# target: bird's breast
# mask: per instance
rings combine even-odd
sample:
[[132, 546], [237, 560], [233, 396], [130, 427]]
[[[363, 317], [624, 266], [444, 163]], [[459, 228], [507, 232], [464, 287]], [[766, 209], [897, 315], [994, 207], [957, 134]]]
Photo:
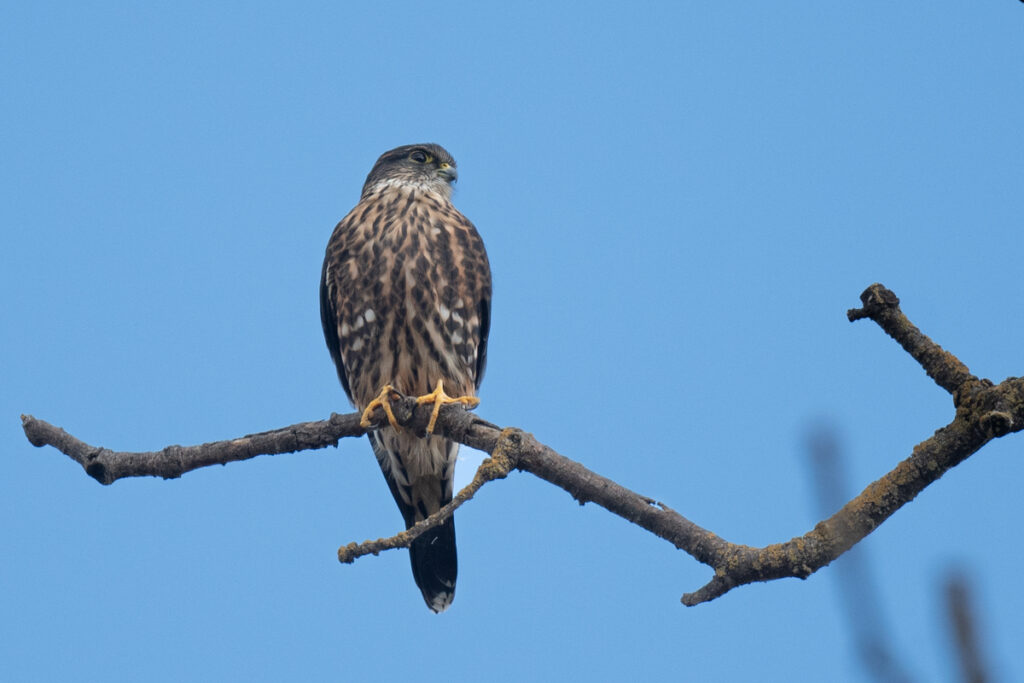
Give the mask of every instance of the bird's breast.
[[475, 391], [474, 375], [480, 322], [476, 292], [481, 287], [480, 269], [468, 252], [479, 238], [471, 224], [448, 203], [414, 193], [392, 192], [369, 198], [369, 206], [352, 210], [349, 241], [343, 263], [338, 263], [342, 276], [339, 286], [339, 332], [341, 348], [356, 403], [361, 409], [378, 394], [383, 385], [390, 383], [406, 395], [427, 394], [441, 378], [447, 391], [455, 395], [471, 395]]

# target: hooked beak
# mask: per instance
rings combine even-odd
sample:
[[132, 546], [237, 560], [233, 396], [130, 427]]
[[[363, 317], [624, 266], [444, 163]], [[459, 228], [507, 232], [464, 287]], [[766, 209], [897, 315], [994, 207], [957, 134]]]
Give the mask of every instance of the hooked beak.
[[451, 183], [457, 181], [458, 175], [455, 167], [443, 162], [439, 167], [438, 173], [446, 182]]

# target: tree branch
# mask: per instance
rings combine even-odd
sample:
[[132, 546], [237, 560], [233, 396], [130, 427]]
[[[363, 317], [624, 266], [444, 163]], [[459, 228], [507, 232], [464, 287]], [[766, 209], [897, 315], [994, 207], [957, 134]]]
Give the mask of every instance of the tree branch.
[[436, 513], [422, 520], [407, 530], [388, 538], [366, 541], [360, 544], [351, 543], [338, 549], [338, 560], [343, 563], [352, 563], [359, 557], [370, 554], [375, 555], [384, 550], [406, 547], [410, 546], [413, 540], [429, 529], [438, 525], [453, 514], [456, 509], [473, 497], [484, 484], [495, 479], [504, 478], [513, 470], [513, 462], [504, 453], [505, 444], [517, 438], [517, 431], [511, 429], [503, 431], [496, 444], [491, 456], [484, 460], [478, 468], [472, 481], [453, 497], [452, 501], [443, 507]]
[[87, 444], [58, 427], [29, 415], [21, 415], [24, 431], [30, 443], [38, 447], [50, 444], [82, 466], [89, 475], [105, 486], [125, 477], [154, 476], [171, 479], [198, 468], [249, 459], [261, 455], [270, 455], [335, 446], [341, 437], [362, 435], [366, 431], [359, 427], [359, 414], [333, 415], [326, 421], [300, 423], [281, 429], [244, 436], [236, 439], [186, 446], [170, 445], [159, 451], [145, 452], [119, 452]]
[[867, 288], [861, 295], [862, 308], [849, 310], [846, 315], [851, 322], [866, 318], [873, 320], [923, 367], [928, 375], [941, 387], [952, 393], [969, 381], [978, 381], [961, 361], [935, 343], [908, 320], [899, 307], [899, 299], [895, 294], [880, 284], [876, 283]]
[[[965, 365], [918, 330], [901, 312], [897, 296], [877, 283], [862, 293], [863, 308], [848, 311], [849, 320], [871, 319], [902, 346], [938, 385], [953, 394], [956, 411], [954, 420], [914, 448], [912, 454], [833, 515], [802, 536], [761, 548], [731, 543], [692, 522], [660, 502], [634, 492], [570, 460], [521, 430], [500, 428], [469, 413], [456, 404], [442, 408], [435, 432], [489, 454], [472, 481], [450, 504], [408, 530], [390, 538], [343, 546], [338, 553], [341, 562], [351, 562], [360, 556], [409, 545], [421, 532], [442, 522], [488, 481], [506, 476], [512, 469], [527, 471], [569, 492], [581, 505], [591, 501], [651, 532], [714, 569], [712, 580], [695, 592], [684, 594], [681, 601], [688, 606], [710, 601], [741, 585], [787, 577], [805, 578], [836, 559], [948, 470], [981, 448], [991, 439], [1024, 429], [1024, 379], [1010, 378], [998, 385], [972, 375]], [[158, 452], [128, 453], [90, 446], [53, 425], [29, 416], [22, 416], [25, 434], [34, 446], [52, 445], [80, 464], [90, 476], [105, 484], [130, 476], [158, 476], [170, 479], [200, 467], [274, 454], [336, 446], [342, 437], [363, 435], [358, 414], [354, 413], [229, 440], [188, 447], [170, 446]], [[422, 436], [429, 418], [430, 406], [415, 406], [415, 399], [407, 397], [393, 403], [398, 423]]]

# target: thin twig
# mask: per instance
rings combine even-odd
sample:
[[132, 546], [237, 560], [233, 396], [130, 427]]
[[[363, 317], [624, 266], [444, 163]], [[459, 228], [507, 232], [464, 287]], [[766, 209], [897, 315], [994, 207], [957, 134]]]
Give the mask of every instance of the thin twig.
[[487, 482], [506, 477], [514, 467], [513, 461], [503, 454], [504, 443], [511, 438], [515, 438], [513, 430], [506, 430], [499, 439], [491, 456], [485, 459], [478, 468], [472, 481], [455, 495], [452, 501], [433, 514], [422, 520], [407, 530], [390, 537], [361, 543], [351, 543], [338, 549], [338, 560], [343, 563], [352, 563], [359, 557], [371, 554], [376, 555], [385, 550], [405, 547], [409, 547], [416, 538], [427, 530], [440, 524], [475, 495], [478, 490]]
[[959, 359], [943, 349], [909, 321], [899, 308], [899, 299], [893, 292], [880, 284], [876, 283], [867, 288], [860, 296], [863, 306], [859, 309], [850, 309], [847, 313], [848, 319], [852, 322], [868, 317], [875, 322], [920, 364], [935, 382], [951, 394], [967, 383], [978, 380]]

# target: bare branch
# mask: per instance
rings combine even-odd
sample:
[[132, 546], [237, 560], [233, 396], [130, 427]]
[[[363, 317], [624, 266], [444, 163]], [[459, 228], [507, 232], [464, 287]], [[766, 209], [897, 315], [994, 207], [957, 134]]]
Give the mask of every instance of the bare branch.
[[21, 415], [24, 430], [29, 442], [38, 447], [50, 444], [82, 466], [89, 475], [105, 486], [125, 477], [154, 476], [171, 479], [198, 468], [249, 459], [261, 455], [270, 455], [336, 446], [339, 439], [346, 436], [360, 436], [366, 431], [359, 427], [359, 414], [333, 415], [326, 421], [300, 423], [281, 429], [253, 434], [234, 439], [187, 446], [172, 445], [154, 452], [118, 452], [85, 443], [58, 427], [29, 415]]
[[[635, 493], [567, 458], [517, 428], [502, 429], [471, 414], [456, 404], [443, 407], [435, 431], [455, 441], [492, 454], [471, 484], [453, 502], [434, 515], [397, 536], [339, 549], [339, 559], [344, 562], [391, 548], [406, 547], [419, 534], [442, 521], [489, 480], [502, 477], [513, 469], [525, 470], [565, 490], [581, 503], [593, 502], [659, 536], [715, 570], [713, 578], [703, 587], [682, 597], [683, 604], [694, 605], [717, 598], [738, 585], [787, 577], [805, 578], [835, 560], [925, 488], [992, 439], [1024, 428], [1024, 379], [1010, 378], [998, 385], [973, 376], [963, 363], [922, 334], [901, 312], [896, 295], [876, 283], [862, 294], [863, 308], [847, 312], [851, 321], [870, 317], [918, 361], [935, 382], [954, 395], [955, 420], [915, 447], [911, 456], [809, 532], [785, 542], [759, 548], [730, 543], [655, 500]], [[364, 434], [355, 413], [230, 440], [189, 447], [173, 446], [151, 453], [121, 453], [90, 446], [52, 425], [25, 415], [22, 423], [29, 441], [37, 446], [52, 445], [82, 465], [90, 476], [105, 484], [130, 476], [161, 476], [169, 479], [200, 467], [246, 459], [263, 454], [276, 454], [337, 445], [339, 438]], [[430, 406], [416, 406], [413, 398], [393, 402], [395, 417], [402, 426], [422, 435], [429, 418]]]
[[453, 497], [452, 501], [433, 514], [422, 520], [407, 530], [388, 538], [366, 541], [360, 544], [351, 543], [338, 549], [338, 560], [343, 563], [352, 563], [359, 557], [370, 554], [375, 555], [384, 550], [407, 547], [420, 535], [429, 529], [440, 524], [449, 517], [464, 503], [471, 499], [484, 484], [495, 479], [505, 478], [513, 468], [513, 463], [503, 452], [507, 440], [515, 437], [515, 430], [504, 430], [492, 455], [484, 460], [478, 468], [472, 481]]
[[865, 318], [870, 318], [922, 365], [928, 375], [941, 387], [952, 393], [967, 383], [978, 380], [961, 361], [934, 342], [909, 321], [899, 308], [899, 299], [894, 293], [880, 284], [876, 283], [866, 289], [860, 296], [864, 308], [850, 309], [847, 313], [848, 319], [852, 322]]

